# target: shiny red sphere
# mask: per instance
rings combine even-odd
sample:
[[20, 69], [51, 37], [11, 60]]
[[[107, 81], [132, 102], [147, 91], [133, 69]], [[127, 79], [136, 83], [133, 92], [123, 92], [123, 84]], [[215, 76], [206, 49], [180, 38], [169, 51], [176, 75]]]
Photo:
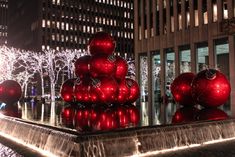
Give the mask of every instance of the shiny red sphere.
[[115, 102], [116, 97], [117, 95], [118, 85], [116, 81], [111, 77], [98, 77], [100, 78], [92, 79], [92, 81], [91, 92], [95, 95], [97, 95], [98, 100], [96, 100], [100, 103], [105, 103], [107, 104], [111, 102]]
[[107, 110], [103, 110], [100, 112], [96, 121], [94, 124], [93, 129], [96, 130], [104, 130], [102, 131], [108, 130], [112, 130], [118, 128], [118, 125], [117, 116], [114, 111], [110, 109], [105, 109]]
[[121, 104], [122, 104], [126, 103], [130, 95], [130, 90], [128, 85], [127, 84], [126, 80], [125, 79], [121, 81], [118, 85], [118, 93], [116, 103]]
[[13, 80], [7, 80], [3, 82], [2, 83], [0, 87], [0, 100], [5, 103], [9, 105], [11, 105], [17, 102], [21, 98], [22, 92], [21, 87], [19, 83]]
[[89, 48], [88, 46], [91, 55], [102, 54], [110, 55], [114, 52], [115, 46], [115, 42], [111, 35], [107, 33], [103, 32], [97, 32], [91, 40], [90, 39]]
[[128, 112], [127, 108], [121, 105], [118, 105], [115, 110], [118, 118], [119, 127], [124, 128], [128, 127], [130, 122], [130, 116]]
[[105, 55], [95, 55], [97, 56], [92, 56], [90, 64], [90, 68], [91, 74], [93, 77], [104, 76], [102, 75], [107, 76], [113, 76], [115, 74], [116, 68], [116, 63], [115, 65], [116, 58], [114, 56], [110, 55], [109, 56]]
[[206, 109], [201, 109], [203, 110], [199, 111], [198, 116], [197, 115], [198, 120], [224, 120], [229, 118], [229, 116], [223, 111], [217, 108], [204, 108]]
[[91, 103], [90, 96], [90, 81], [89, 77], [86, 77], [79, 81], [76, 81], [74, 90], [74, 94], [77, 102], [82, 103]]
[[128, 70], [128, 65], [126, 60], [121, 57], [117, 56], [116, 57], [116, 62], [115, 62], [117, 67], [115, 73], [114, 77], [119, 81], [123, 80], [127, 74]]
[[68, 106], [64, 108], [61, 113], [62, 119], [62, 124], [67, 127], [72, 128], [74, 127], [75, 109], [75, 108], [71, 106]]
[[91, 125], [91, 116], [92, 110], [90, 106], [84, 106], [80, 107], [76, 112], [75, 121], [75, 128], [80, 131], [90, 131], [92, 130]]
[[85, 56], [83, 56], [76, 60], [75, 64], [74, 62], [75, 68], [75, 73], [77, 77], [82, 78], [85, 76], [89, 75], [90, 69], [90, 62], [91, 56], [87, 55]]
[[69, 79], [67, 80], [62, 84], [60, 92], [62, 99], [66, 102], [73, 102], [74, 100], [74, 92], [73, 90], [75, 89], [73, 89], [75, 81], [77, 80], [75, 79]]
[[131, 104], [126, 104], [125, 106], [129, 115], [130, 123], [131, 126], [137, 126], [140, 120], [140, 115], [139, 111], [137, 107]]
[[126, 78], [126, 84], [128, 85], [130, 92], [130, 94], [127, 101], [128, 103], [132, 103], [136, 101], [139, 97], [140, 95], [140, 91], [139, 86], [136, 81], [132, 80], [133, 79]]
[[195, 76], [194, 73], [189, 72], [187, 73], [183, 73], [179, 75], [179, 76], [175, 78], [171, 85], [171, 90], [174, 100], [181, 105], [186, 106], [190, 105], [194, 105], [194, 101], [192, 97], [192, 90], [191, 86], [192, 80], [193, 80]]
[[199, 110], [196, 108], [192, 106], [186, 106], [188, 107], [183, 107], [177, 110], [173, 116], [172, 118], [172, 122], [173, 124], [178, 123], [187, 123], [191, 122], [196, 121], [196, 117]]
[[217, 107], [224, 104], [228, 99], [230, 94], [231, 89], [230, 84], [225, 75], [218, 71], [219, 70], [211, 69], [206, 69], [208, 70], [204, 70], [198, 73], [192, 82], [192, 95], [195, 102], [205, 107]]

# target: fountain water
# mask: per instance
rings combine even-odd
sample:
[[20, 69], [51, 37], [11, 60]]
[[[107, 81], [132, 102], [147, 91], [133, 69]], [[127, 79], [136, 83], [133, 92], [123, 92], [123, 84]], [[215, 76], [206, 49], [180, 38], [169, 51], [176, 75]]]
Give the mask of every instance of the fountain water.
[[180, 148], [188, 148], [197, 145], [197, 146], [219, 140], [224, 139], [235, 139], [235, 120], [230, 120], [206, 122], [199, 122], [190, 124], [186, 124], [167, 126], [160, 126], [137, 128], [133, 128], [122, 130], [118, 130], [110, 132], [102, 132], [86, 134], [80, 134], [75, 131], [53, 127], [46, 127], [42, 125], [31, 124], [16, 118], [2, 117], [0, 119], [0, 135], [8, 136], [18, 140], [26, 145], [32, 145], [33, 147], [46, 152], [50, 152], [49, 156], [76, 157], [78, 156], [87, 157], [91, 156], [100, 157], [136, 156], [145, 156], [152, 152], [158, 153], [167, 150], [174, 150]]

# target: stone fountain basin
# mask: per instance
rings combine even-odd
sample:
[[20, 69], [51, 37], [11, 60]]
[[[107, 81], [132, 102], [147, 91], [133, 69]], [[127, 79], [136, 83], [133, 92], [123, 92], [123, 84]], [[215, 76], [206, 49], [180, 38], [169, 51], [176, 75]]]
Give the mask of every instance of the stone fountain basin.
[[198, 122], [187, 124], [157, 126], [133, 128], [118, 130], [107, 132], [101, 132], [82, 134], [73, 130], [56, 127], [25, 121], [21, 119], [4, 116], [0, 117], [0, 135], [23, 143], [27, 146], [30, 145], [38, 149], [56, 156], [69, 157], [78, 156], [85, 157], [91, 156], [102, 157], [138, 156], [143, 156], [153, 153], [163, 152], [166, 150], [170, 151], [179, 148], [190, 148], [191, 146], [200, 145], [214, 141], [219, 141], [222, 139], [228, 139], [235, 138], [235, 120], [231, 119], [220, 121], [212, 121]]

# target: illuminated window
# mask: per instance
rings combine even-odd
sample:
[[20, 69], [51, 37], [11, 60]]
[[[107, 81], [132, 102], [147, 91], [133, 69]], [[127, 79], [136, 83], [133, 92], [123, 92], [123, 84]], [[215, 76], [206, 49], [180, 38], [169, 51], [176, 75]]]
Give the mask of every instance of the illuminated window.
[[43, 18], [42, 23], [42, 27], [45, 27], [45, 20]]
[[58, 22], [57, 21], [56, 26], [59, 30], [60, 28], [60, 23]]
[[217, 4], [213, 4], [213, 22], [216, 22], [217, 20]]
[[47, 50], [51, 49], [50, 48], [49, 44], [48, 46], [47, 44]]
[[69, 30], [69, 25], [70, 24], [66, 23], [66, 30]]
[[61, 25], [61, 29], [64, 30], [64, 22], [62, 22]]
[[48, 19], [47, 23], [47, 27], [50, 27], [50, 21]]
[[64, 35], [61, 35], [61, 41], [64, 42]]
[[45, 45], [42, 45], [42, 50], [45, 50]]
[[55, 39], [55, 35], [53, 33], [51, 37], [54, 42]]

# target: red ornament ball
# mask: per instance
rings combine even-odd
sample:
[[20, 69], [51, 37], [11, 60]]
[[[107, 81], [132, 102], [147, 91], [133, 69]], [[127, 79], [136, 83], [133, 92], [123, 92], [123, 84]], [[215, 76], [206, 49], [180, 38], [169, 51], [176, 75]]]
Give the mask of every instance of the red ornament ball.
[[101, 77], [94, 79], [93, 77], [92, 81], [91, 92], [95, 95], [97, 95], [98, 100], [98, 103], [106, 103], [106, 104], [111, 102], [115, 102], [115, 100], [117, 95], [118, 85], [116, 81], [111, 77]]
[[21, 87], [19, 83], [13, 80], [7, 80], [3, 82], [0, 87], [0, 100], [8, 105], [11, 105], [17, 102], [21, 98], [22, 92]]
[[89, 75], [90, 69], [90, 62], [91, 56], [87, 55], [85, 56], [83, 56], [76, 60], [75, 65], [74, 63], [75, 67], [75, 73], [77, 77], [82, 78], [85, 76]]
[[86, 103], [90, 104], [91, 103], [90, 96], [90, 78], [88, 77], [86, 77], [80, 80], [77, 80], [75, 84], [74, 93], [75, 97], [77, 102], [82, 103]]
[[133, 79], [126, 78], [126, 83], [129, 88], [130, 92], [130, 94], [127, 101], [128, 103], [132, 103], [134, 102], [139, 98], [140, 94], [140, 90], [138, 85], [136, 81], [132, 80]]
[[127, 74], [128, 69], [128, 65], [125, 59], [121, 58], [123, 57], [116, 56], [116, 62], [115, 62], [117, 67], [115, 73], [114, 77], [119, 81], [123, 80]]
[[173, 124], [178, 123], [187, 123], [191, 122], [196, 121], [196, 117], [199, 110], [196, 108], [192, 106], [186, 106], [188, 107], [184, 107], [177, 110], [173, 116], [172, 121]]
[[60, 92], [61, 94], [62, 99], [66, 102], [73, 102], [74, 100], [74, 93], [73, 89], [76, 79], [69, 79], [67, 80], [62, 84]]
[[115, 42], [111, 35], [107, 33], [103, 32], [99, 32], [94, 35], [94, 36], [90, 41], [89, 46], [88, 48], [91, 54], [91, 55], [102, 54], [111, 55], [113, 52], [115, 48]]
[[118, 93], [116, 103], [121, 104], [122, 104], [126, 103], [130, 95], [130, 90], [128, 85], [127, 84], [126, 80], [125, 79], [121, 81], [118, 85], [119, 85], [118, 88]]
[[131, 104], [126, 104], [125, 106], [129, 115], [130, 125], [133, 126], [137, 126], [140, 120], [140, 115], [139, 111], [137, 107]]
[[99, 55], [92, 56], [91, 61], [90, 68], [91, 74], [93, 77], [104, 76], [102, 75], [107, 76], [113, 76], [115, 74], [116, 68], [116, 63], [115, 65], [116, 58], [112, 55], [106, 56], [108, 55], [101, 55], [103, 54]]
[[229, 118], [229, 116], [223, 111], [217, 108], [207, 108], [200, 110], [197, 116], [197, 119], [200, 120], [224, 120]]
[[183, 73], [179, 75], [179, 76], [175, 78], [171, 85], [171, 90], [174, 100], [180, 104], [181, 105], [186, 106], [190, 105], [194, 105], [194, 100], [193, 100], [191, 92], [192, 92], [191, 83], [195, 76], [194, 73], [189, 72], [187, 73]]
[[192, 82], [192, 95], [195, 102], [205, 107], [217, 107], [224, 104], [227, 101], [230, 94], [231, 89], [230, 84], [225, 75], [218, 71], [219, 70], [211, 69], [207, 69], [202, 71], [197, 74]]

